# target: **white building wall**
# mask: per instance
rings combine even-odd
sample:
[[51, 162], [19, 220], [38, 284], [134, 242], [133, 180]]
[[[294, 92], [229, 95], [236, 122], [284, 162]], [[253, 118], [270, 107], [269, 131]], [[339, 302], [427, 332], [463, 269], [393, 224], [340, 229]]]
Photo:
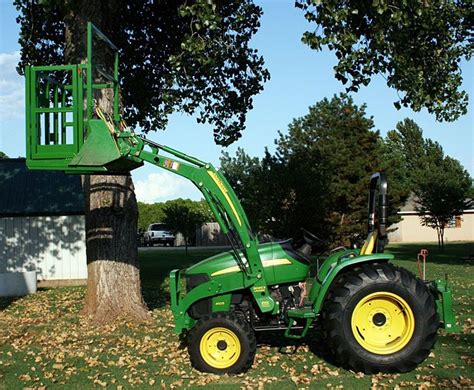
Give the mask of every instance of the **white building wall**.
[[[416, 214], [401, 215], [403, 220], [390, 228], [398, 228], [396, 231], [389, 233], [389, 242], [401, 242], [405, 243], [414, 242], [437, 242], [437, 235], [436, 230], [422, 225], [419, 216]], [[466, 213], [461, 216], [461, 227], [449, 227], [445, 229], [445, 234], [444, 236], [445, 242], [456, 241], [474, 241], [474, 213]]]
[[0, 218], [0, 273], [7, 272], [21, 272], [31, 270], [37, 270], [39, 280], [87, 279], [87, 272], [85, 238], [85, 216], [49, 216], [27, 217], [12, 217]]

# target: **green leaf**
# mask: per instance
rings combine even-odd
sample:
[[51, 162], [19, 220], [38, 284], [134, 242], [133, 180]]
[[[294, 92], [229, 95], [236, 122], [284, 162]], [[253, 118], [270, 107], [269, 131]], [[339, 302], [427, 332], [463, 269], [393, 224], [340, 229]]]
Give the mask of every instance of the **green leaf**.
[[324, 45], [337, 53], [336, 77], [345, 84], [347, 79], [337, 76], [341, 74], [351, 74], [351, 84], [346, 90], [356, 91], [360, 85], [367, 85], [373, 76], [379, 74], [384, 76], [388, 86], [399, 91], [403, 97], [398, 104], [416, 111], [426, 108], [428, 112], [434, 114], [437, 120], [453, 121], [466, 113], [468, 105], [468, 96], [466, 91], [462, 90], [462, 75], [460, 65], [463, 60], [469, 60], [474, 52], [474, 47], [471, 43], [472, 37], [472, 29], [466, 19], [472, 11], [470, 2], [448, 2], [441, 0], [426, 2], [401, 1], [395, 3], [384, 0], [374, 0], [370, 2], [346, 2], [343, 8], [338, 0], [327, 0], [316, 6], [311, 6], [304, 2], [299, 2], [306, 20], [313, 24], [309, 31], [303, 33], [302, 41], [315, 50], [321, 50]]

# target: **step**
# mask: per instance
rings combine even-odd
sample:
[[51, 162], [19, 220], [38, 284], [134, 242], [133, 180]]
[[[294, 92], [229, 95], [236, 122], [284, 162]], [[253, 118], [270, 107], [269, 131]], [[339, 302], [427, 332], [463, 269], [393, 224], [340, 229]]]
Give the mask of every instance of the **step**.
[[295, 318], [312, 319], [316, 318], [316, 315], [313, 310], [312, 307], [305, 307], [303, 308], [299, 308], [288, 310], [288, 317], [291, 318]]

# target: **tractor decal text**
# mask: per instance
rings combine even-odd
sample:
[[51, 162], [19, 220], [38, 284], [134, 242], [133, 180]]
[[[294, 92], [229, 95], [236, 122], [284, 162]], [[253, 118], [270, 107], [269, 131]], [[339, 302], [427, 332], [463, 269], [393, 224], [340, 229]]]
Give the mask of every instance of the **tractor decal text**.
[[180, 165], [179, 162], [170, 159], [166, 159], [163, 165], [164, 165], [165, 168], [177, 171], [178, 170]]
[[264, 307], [270, 307], [270, 302], [266, 300], [262, 300], [261, 302], [261, 306]]

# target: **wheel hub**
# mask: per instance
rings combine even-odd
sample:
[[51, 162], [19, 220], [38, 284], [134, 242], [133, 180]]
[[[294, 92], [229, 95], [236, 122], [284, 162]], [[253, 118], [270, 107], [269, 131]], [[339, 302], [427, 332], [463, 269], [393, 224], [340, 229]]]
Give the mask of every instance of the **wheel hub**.
[[206, 363], [212, 367], [220, 369], [229, 368], [237, 362], [241, 354], [241, 346], [240, 341], [236, 334], [230, 329], [222, 327], [217, 327], [208, 330], [202, 337], [200, 343], [200, 352], [203, 359]]
[[223, 340], [219, 340], [217, 344], [217, 348], [221, 351], [225, 350], [227, 347], [227, 343]]
[[384, 355], [395, 353], [403, 349], [410, 341], [413, 335], [415, 327], [415, 320], [414, 315], [410, 307], [406, 301], [398, 295], [388, 292], [377, 292], [368, 295], [361, 299], [353, 310], [351, 321], [351, 325], [354, 337], [359, 344], [365, 349], [372, 353]]
[[381, 326], [385, 324], [386, 322], [386, 318], [384, 314], [379, 312], [377, 312], [373, 317], [372, 319], [373, 323], [377, 326]]

